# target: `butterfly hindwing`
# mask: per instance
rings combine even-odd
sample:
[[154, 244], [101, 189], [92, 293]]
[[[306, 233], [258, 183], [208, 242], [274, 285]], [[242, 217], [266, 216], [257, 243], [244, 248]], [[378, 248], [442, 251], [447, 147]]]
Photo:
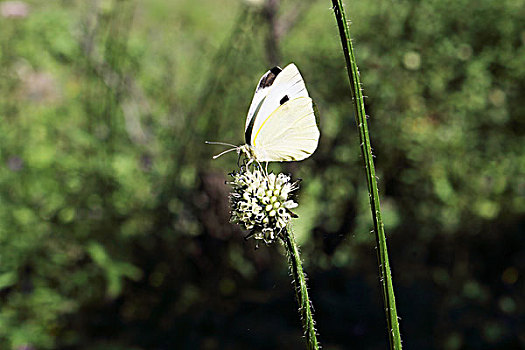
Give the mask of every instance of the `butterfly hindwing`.
[[276, 110], [261, 120], [259, 128], [253, 128], [252, 144], [257, 160], [262, 161], [297, 161], [302, 160], [308, 157], [314, 152], [317, 147], [320, 134], [316, 122], [312, 100], [308, 97], [301, 96], [290, 100], [283, 104], [278, 106]]

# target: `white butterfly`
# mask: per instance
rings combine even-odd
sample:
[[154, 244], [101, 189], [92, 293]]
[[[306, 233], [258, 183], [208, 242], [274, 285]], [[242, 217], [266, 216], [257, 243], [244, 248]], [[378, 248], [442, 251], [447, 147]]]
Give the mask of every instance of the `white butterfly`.
[[[214, 159], [232, 150], [245, 153], [251, 161], [267, 162], [276, 161], [300, 161], [310, 156], [317, 148], [320, 135], [316, 122], [312, 100], [308, 95], [303, 78], [295, 65], [291, 63], [283, 69], [275, 67], [266, 72], [261, 78], [256, 89], [246, 120], [245, 129], [245, 136], [246, 144], [241, 146], [229, 145], [235, 147], [214, 156]], [[210, 144], [228, 144], [216, 142], [206, 142]]]

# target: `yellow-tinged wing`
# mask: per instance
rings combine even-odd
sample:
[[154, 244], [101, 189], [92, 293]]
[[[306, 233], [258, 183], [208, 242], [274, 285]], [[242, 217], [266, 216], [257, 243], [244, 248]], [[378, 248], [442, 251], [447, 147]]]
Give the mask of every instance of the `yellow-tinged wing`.
[[252, 141], [252, 146], [257, 160], [262, 161], [297, 161], [302, 160], [310, 156], [317, 149], [320, 134], [316, 123], [312, 100], [310, 97], [299, 97], [286, 102], [278, 107], [275, 111], [265, 118], [258, 129], [253, 131], [254, 135]]
[[304, 81], [298, 69], [292, 62], [281, 71], [277, 66], [268, 71], [261, 79], [255, 94], [246, 120], [245, 133], [246, 143], [253, 146], [253, 140], [255, 136], [255, 131], [260, 129], [263, 123], [267, 118], [271, 114], [282, 105], [287, 103], [287, 101], [300, 97], [309, 97]]

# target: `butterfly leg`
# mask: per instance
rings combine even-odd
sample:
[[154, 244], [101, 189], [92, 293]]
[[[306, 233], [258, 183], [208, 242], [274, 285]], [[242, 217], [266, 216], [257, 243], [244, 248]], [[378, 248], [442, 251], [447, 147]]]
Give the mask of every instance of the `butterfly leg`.
[[[256, 159], [255, 160], [257, 163], [263, 174], [264, 175], [266, 176], [264, 177], [268, 177], [267, 169], [267, 167], [265, 172], [265, 169], [260, 162]], [[252, 159], [251, 159], [252, 161], [254, 160]]]
[[238, 157], [238, 159], [237, 164], [239, 168], [240, 166], [241, 154], [243, 153], [239, 152]]

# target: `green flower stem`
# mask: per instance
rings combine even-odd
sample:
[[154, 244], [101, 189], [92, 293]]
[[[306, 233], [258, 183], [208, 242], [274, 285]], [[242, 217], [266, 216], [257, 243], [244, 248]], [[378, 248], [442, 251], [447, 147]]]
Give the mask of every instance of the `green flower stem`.
[[371, 148], [364, 103], [358, 69], [351, 40], [349, 27], [343, 7], [342, 0], [332, 0], [333, 8], [339, 30], [344, 55], [346, 62], [351, 91], [352, 98], [354, 102], [356, 122], [358, 126], [362, 154], [366, 171], [369, 195], [378, 252], [378, 260], [380, 272], [380, 278], [384, 300], [390, 345], [390, 349], [400, 350], [402, 347], [392, 279], [389, 263], [386, 240], [381, 214], [379, 197], [374, 165]]
[[282, 232], [284, 232], [282, 239], [284, 245], [287, 253], [288, 261], [293, 280], [293, 285], [297, 301], [299, 305], [299, 310], [303, 328], [307, 344], [307, 349], [319, 349], [319, 345], [316, 337], [315, 322], [313, 318], [311, 303], [309, 299], [305, 274], [304, 274], [298, 248], [293, 235], [290, 225]]

